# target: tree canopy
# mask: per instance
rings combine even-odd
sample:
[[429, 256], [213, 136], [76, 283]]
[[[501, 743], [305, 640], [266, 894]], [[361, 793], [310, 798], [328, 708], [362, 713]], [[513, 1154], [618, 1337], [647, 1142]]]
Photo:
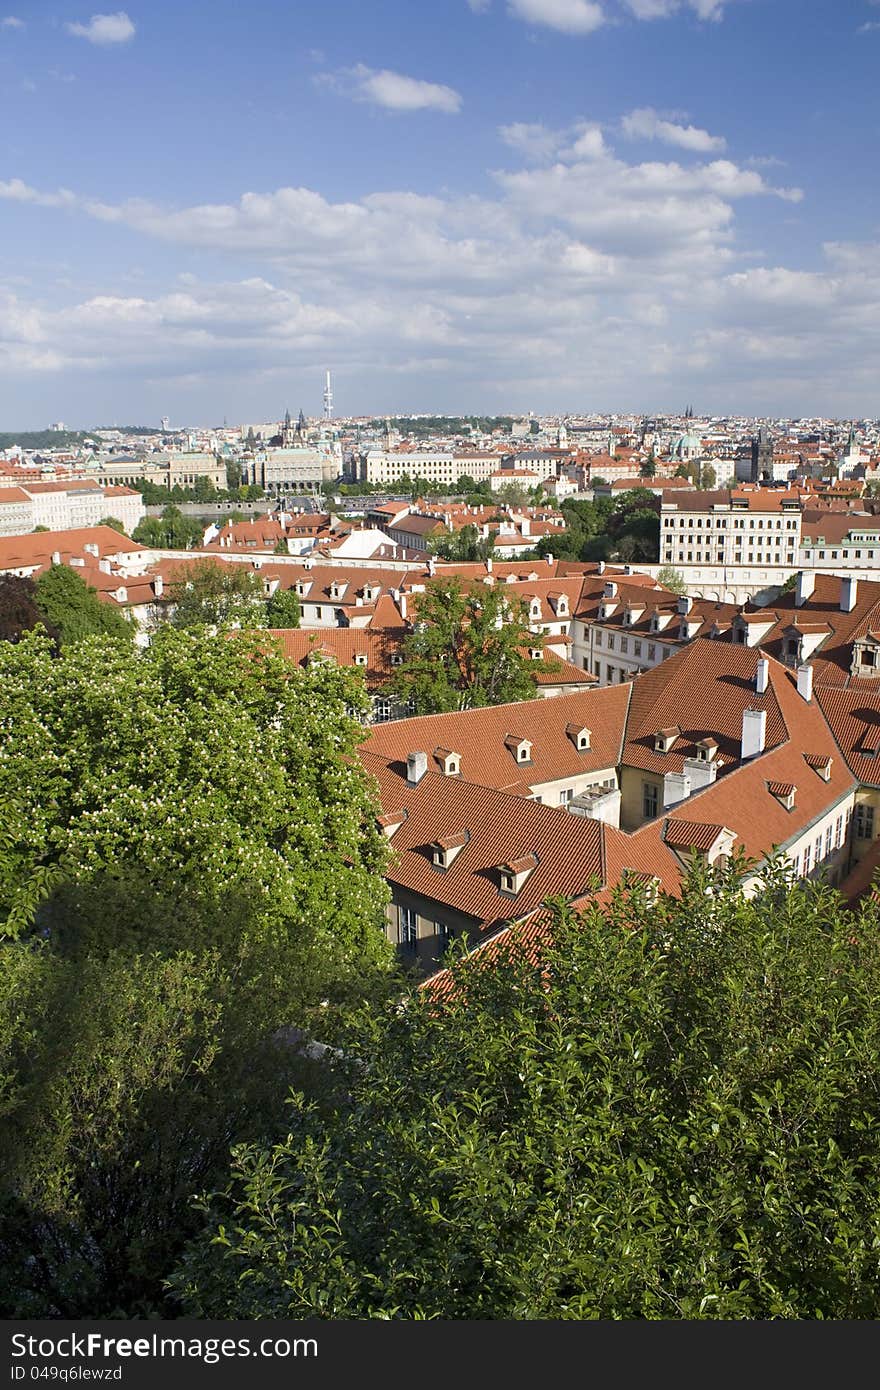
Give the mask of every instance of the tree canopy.
[[134, 540], [152, 548], [161, 549], [191, 549], [201, 544], [205, 529], [204, 523], [197, 518], [185, 516], [177, 505], [169, 504], [164, 508], [160, 517], [147, 516], [140, 521], [131, 535]]
[[463, 527], [458, 532], [451, 532], [429, 541], [429, 549], [432, 554], [447, 561], [470, 562], [483, 561], [494, 553], [494, 541], [492, 535], [486, 538], [481, 538], [477, 526], [470, 524]]
[[536, 693], [536, 682], [531, 662], [521, 652], [531, 639], [523, 601], [494, 585], [465, 589], [457, 579], [430, 581], [419, 598], [415, 627], [402, 641], [403, 664], [395, 674], [395, 688], [403, 701], [412, 700], [416, 713], [429, 713], [491, 705], [532, 698]]
[[535, 551], [540, 557], [551, 553], [558, 558], [585, 561], [608, 559], [657, 561], [659, 547], [659, 501], [649, 489], [638, 487], [611, 497], [599, 497], [592, 500], [566, 498], [561, 505], [566, 528], [564, 533], [540, 538]]
[[169, 613], [169, 622], [180, 629], [203, 625], [214, 626], [260, 627], [266, 625], [266, 605], [262, 582], [258, 574], [243, 564], [222, 562], [208, 558], [186, 565], [170, 588], [169, 595], [172, 606]]
[[173, 1280], [190, 1314], [219, 1318], [666, 1319], [876, 1318], [880, 1309], [880, 932], [873, 902], [855, 916], [823, 885], [788, 888], [779, 872], [764, 895], [747, 902], [735, 888], [697, 869], [679, 901], [621, 890], [608, 909], [557, 910], [553, 936], [536, 963], [512, 944], [456, 964], [452, 995], [412, 994], [401, 1008], [370, 1008], [337, 1036], [334, 1104], [291, 1098], [289, 1136], [273, 1146], [240, 1146], [228, 1186], [204, 1201], [205, 1228]]
[[54, 564], [41, 574], [36, 582], [36, 604], [50, 628], [58, 633], [63, 645], [80, 641], [89, 636], [100, 635], [123, 639], [130, 644], [133, 636], [133, 627], [119, 609], [102, 600], [95, 589], [70, 565]]
[[17, 642], [25, 632], [33, 630], [40, 623], [57, 643], [61, 636], [38, 606], [36, 583], [31, 579], [5, 574], [0, 576], [0, 640]]
[[267, 627], [280, 629], [289, 628], [299, 628], [301, 623], [301, 608], [298, 596], [294, 588], [283, 589], [279, 587], [270, 597], [266, 604], [264, 621]]
[[189, 1199], [200, 1186], [225, 1181], [230, 1143], [281, 1138], [288, 1127], [282, 1095], [308, 1068], [292, 1041], [291, 1028], [314, 1037], [348, 1000], [386, 987], [391, 953], [382, 930], [384, 841], [376, 826], [374, 790], [354, 753], [364, 729], [347, 711], [365, 706], [362, 684], [350, 673], [326, 666], [294, 671], [265, 633], [216, 638], [167, 626], [142, 653], [105, 638], [84, 639], [54, 656], [49, 638], [36, 632], [0, 646], [4, 715], [0, 735], [0, 1005], [0, 1307], [9, 1316], [174, 1315], [162, 1286], [195, 1219]]

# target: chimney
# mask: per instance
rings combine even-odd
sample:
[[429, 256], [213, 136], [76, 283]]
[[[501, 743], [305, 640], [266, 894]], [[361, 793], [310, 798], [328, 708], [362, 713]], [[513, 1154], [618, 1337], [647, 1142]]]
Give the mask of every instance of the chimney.
[[765, 658], [760, 658], [757, 663], [755, 688], [758, 695], [762, 695], [766, 693], [769, 681], [769, 661]]
[[766, 710], [758, 710], [750, 708], [743, 711], [741, 757], [743, 761], [755, 757], [764, 751], [766, 736], [766, 726], [767, 714]]
[[604, 575], [605, 571], [606, 565], [604, 560], [599, 560], [597, 571], [600, 576]]
[[664, 775], [663, 790], [663, 809], [667, 810], [685, 800], [691, 795], [691, 778], [685, 773], [668, 772]]
[[153, 578], [152, 585], [155, 597], [158, 598], [162, 596], [164, 587], [163, 577], [158, 574]]
[[493, 571], [493, 559], [490, 557], [485, 561], [487, 573], [491, 574]]
[[810, 703], [812, 699], [813, 675], [813, 669], [811, 664], [805, 664], [797, 667], [797, 686], [798, 692], [805, 701], [805, 702]]
[[59, 565], [62, 563], [62, 559], [61, 552], [55, 550], [52, 554], [51, 561], [53, 565]]
[[406, 620], [407, 616], [407, 597], [405, 593], [401, 591], [398, 591], [398, 605], [400, 614], [402, 619]]
[[718, 767], [714, 760], [709, 762], [696, 758], [689, 758], [684, 760], [683, 771], [689, 780], [691, 792], [696, 792], [706, 786], [713, 784], [716, 780]]
[[551, 553], [547, 553], [545, 557], [546, 563], [551, 566], [554, 564], [554, 555]]
[[815, 574], [811, 572], [799, 571], [797, 577], [795, 595], [795, 607], [802, 607], [812, 595], [815, 585]]
[[855, 608], [857, 600], [858, 580], [854, 577], [843, 577], [841, 582], [840, 610], [843, 612], [851, 612]]
[[428, 757], [425, 751], [415, 751], [407, 754], [407, 780], [409, 785], [413, 786], [418, 785], [428, 770]]
[[691, 597], [687, 595], [679, 595], [677, 601], [677, 610], [679, 614], [686, 615], [690, 613], [693, 601]]

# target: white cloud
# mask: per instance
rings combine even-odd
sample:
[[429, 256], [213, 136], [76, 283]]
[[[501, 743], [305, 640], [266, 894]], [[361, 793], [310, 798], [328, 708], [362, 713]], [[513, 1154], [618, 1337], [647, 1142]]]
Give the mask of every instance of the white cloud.
[[696, 152], [706, 153], [724, 150], [726, 144], [725, 138], [712, 135], [703, 129], [690, 125], [685, 126], [663, 118], [652, 108], [639, 108], [622, 117], [621, 126], [624, 134], [631, 139], [657, 140]]
[[453, 114], [460, 112], [462, 101], [461, 95], [449, 86], [415, 78], [388, 70], [374, 70], [362, 64], [335, 73], [318, 75], [317, 81], [357, 100], [371, 103], [388, 110], [401, 112], [431, 109]]
[[559, 145], [558, 133], [539, 123], [529, 123], [517, 122], [499, 128], [499, 133], [505, 144], [519, 153], [530, 162], [540, 162], [554, 157]]
[[136, 31], [134, 23], [124, 11], [111, 14], [94, 14], [86, 24], [75, 22], [68, 22], [65, 26], [68, 32], [75, 36], [84, 38], [92, 44], [104, 46], [128, 42], [134, 37]]
[[25, 28], [24, 21], [15, 16], [8, 16], [0, 20], [0, 28], [12, 29], [16, 30]]
[[621, 0], [625, 7], [637, 20], [651, 20], [671, 17], [680, 11], [683, 4], [695, 13], [698, 19], [716, 21], [721, 19], [725, 0]]
[[763, 263], [741, 239], [736, 213], [742, 199], [796, 199], [798, 191], [774, 187], [765, 173], [727, 159], [640, 162], [617, 153], [612, 129], [584, 121], [561, 130], [519, 121], [500, 130], [511, 158], [483, 196], [426, 196], [403, 189], [335, 202], [303, 186], [247, 193], [232, 202], [168, 208], [144, 199], [113, 203], [64, 190], [42, 192], [17, 178], [0, 183], [9, 221], [16, 203], [97, 219], [127, 238], [210, 251], [212, 264], [227, 264], [217, 283], [177, 278], [148, 290], [110, 275], [87, 293], [56, 287], [54, 300], [40, 300], [38, 288], [11, 284], [0, 308], [0, 361], [7, 380], [58, 374], [105, 383], [130, 379], [134, 394], [154, 379], [172, 400], [233, 401], [245, 380], [281, 381], [331, 361], [336, 372], [360, 384], [362, 408], [408, 408], [666, 408], [680, 397], [725, 410], [861, 413], [873, 403], [871, 369], [880, 350], [880, 245], [831, 242], [807, 270]]
[[[55, 194], [38, 191], [17, 178], [6, 181], [0, 180], [0, 198], [9, 201], [32, 204], [47, 207], [73, 207], [82, 203], [75, 194], [68, 190], [58, 190]], [[30, 89], [35, 90], [33, 84]]]
[[858, 27], [857, 32], [860, 33], [865, 33], [880, 30], [880, 21], [870, 21], [864, 23]]
[[592, 0], [509, 0], [508, 7], [511, 14], [529, 23], [541, 25], [572, 35], [585, 35], [593, 32], [604, 23], [606, 17], [601, 5]]

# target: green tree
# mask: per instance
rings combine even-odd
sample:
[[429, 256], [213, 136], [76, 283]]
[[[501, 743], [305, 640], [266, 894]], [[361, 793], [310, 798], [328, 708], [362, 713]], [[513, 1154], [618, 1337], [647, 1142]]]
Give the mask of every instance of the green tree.
[[681, 595], [685, 594], [687, 590], [687, 583], [682, 574], [670, 565], [659, 568], [657, 576], [657, 582], [674, 593]]
[[0, 729], [0, 935], [0, 1053], [3, 1057], [0, 1139], [0, 1301], [5, 1312], [31, 1316], [140, 1315], [161, 1306], [162, 1281], [191, 1221], [190, 1195], [199, 1182], [220, 1180], [230, 1142], [288, 1128], [279, 1097], [299, 1064], [289, 1046], [277, 1047], [277, 1030], [296, 1027], [313, 1037], [348, 999], [384, 985], [390, 953], [382, 931], [384, 840], [376, 828], [374, 792], [354, 753], [364, 731], [346, 708], [363, 709], [367, 698], [354, 674], [325, 666], [294, 672], [267, 635], [236, 634], [224, 641], [165, 627], [142, 654], [97, 637], [54, 654], [48, 638], [36, 633], [0, 647], [4, 716]]
[[25, 632], [30, 631], [41, 624], [56, 642], [61, 639], [58, 631], [50, 625], [38, 606], [36, 584], [32, 579], [3, 574], [0, 578], [0, 640], [17, 642]]
[[412, 700], [417, 713], [429, 713], [483, 706], [533, 698], [536, 693], [536, 681], [529, 661], [520, 651], [531, 640], [523, 601], [495, 586], [465, 590], [456, 579], [448, 581], [434, 580], [419, 597], [415, 628], [402, 642], [403, 664], [395, 674], [395, 687], [402, 700]]
[[279, 587], [271, 596], [266, 604], [265, 621], [267, 627], [275, 629], [299, 628], [301, 624], [301, 609], [298, 596], [293, 588], [283, 589]]
[[48, 625], [59, 634], [63, 646], [94, 635], [105, 635], [131, 642], [133, 634], [133, 628], [121, 611], [101, 599], [97, 591], [92, 587], [70, 566], [55, 564], [42, 573], [36, 583], [36, 602]]
[[125, 527], [122, 521], [116, 517], [108, 516], [104, 516], [97, 524], [108, 527], [123, 535], [127, 535]]
[[876, 1319], [880, 1310], [880, 1099], [876, 1082], [880, 1026], [880, 927], [873, 902], [853, 916], [832, 891], [818, 884], [788, 889], [778, 874], [768, 892], [750, 901], [698, 870], [679, 901], [621, 890], [606, 909], [560, 910], [537, 963], [510, 943], [456, 964], [452, 996], [413, 995], [397, 1010], [366, 1010], [357, 1027], [341, 1031], [335, 1106], [292, 1098], [289, 1137], [273, 1147], [243, 1146], [236, 1151], [231, 1182], [204, 1204], [206, 1227], [173, 1281], [191, 1314], [218, 1318], [665, 1319]]
[[[242, 480], [242, 471], [240, 463], [235, 459], [231, 458], [226, 460], [226, 467], [227, 489], [231, 492], [235, 491], [241, 486]], [[250, 429], [248, 439], [248, 448], [253, 450], [254, 444], [250, 443], [253, 438], [253, 429]]]
[[485, 538], [480, 537], [478, 528], [470, 523], [459, 530], [429, 540], [429, 549], [432, 554], [447, 561], [470, 562], [483, 561], [494, 553], [494, 541], [492, 535]]
[[198, 518], [186, 517], [177, 505], [169, 504], [164, 509], [160, 517], [144, 517], [132, 533], [132, 539], [153, 548], [168, 549], [191, 549], [201, 544], [205, 529], [204, 525]]
[[265, 626], [265, 604], [262, 582], [258, 574], [239, 563], [223, 563], [209, 558], [188, 565], [171, 586], [169, 595], [172, 606], [167, 620], [175, 627], [188, 628], [200, 625], [218, 626], [255, 627]]
[[193, 490], [194, 494], [194, 500], [198, 502], [211, 502], [216, 500], [218, 496], [217, 488], [212, 479], [204, 476], [199, 476], [196, 480]]

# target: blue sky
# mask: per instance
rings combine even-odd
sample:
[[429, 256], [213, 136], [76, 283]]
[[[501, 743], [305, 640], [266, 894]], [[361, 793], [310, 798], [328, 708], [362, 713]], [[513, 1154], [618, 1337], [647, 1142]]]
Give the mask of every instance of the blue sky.
[[0, 69], [5, 97], [0, 162], [0, 430], [65, 423], [262, 421], [299, 408], [318, 415], [324, 368], [332, 368], [338, 413], [677, 410], [782, 415], [880, 416], [880, 0], [358, 0], [157, 0], [94, 12], [69, 0], [14, 0], [0, 14]]

